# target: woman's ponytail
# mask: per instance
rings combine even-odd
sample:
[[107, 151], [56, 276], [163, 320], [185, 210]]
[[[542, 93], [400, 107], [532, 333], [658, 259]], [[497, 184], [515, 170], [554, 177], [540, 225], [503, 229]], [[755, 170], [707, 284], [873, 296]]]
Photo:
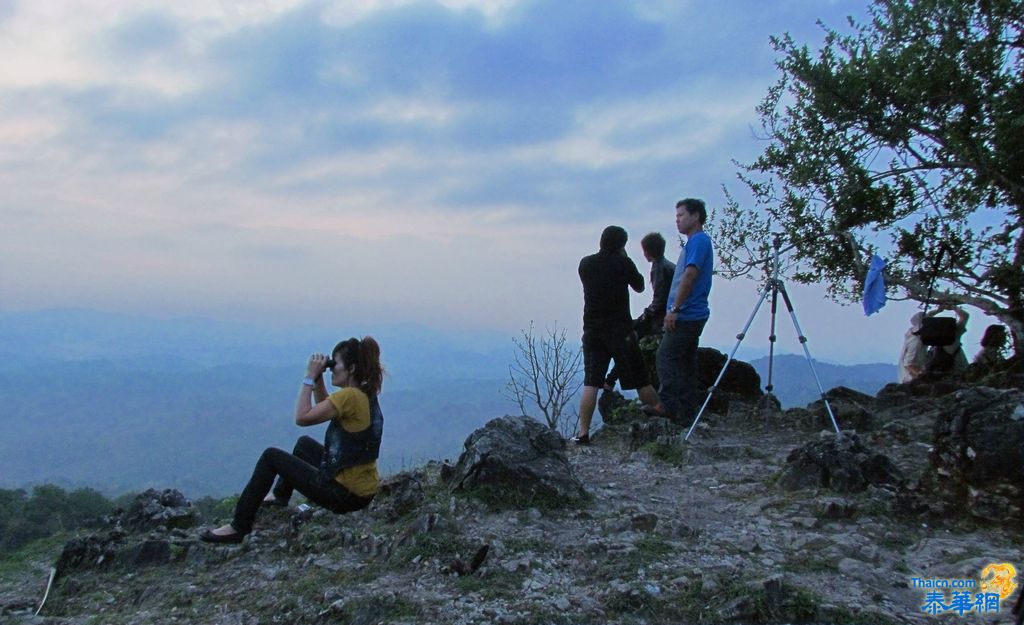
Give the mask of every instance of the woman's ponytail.
[[359, 369], [363, 372], [362, 385], [369, 394], [376, 395], [380, 393], [384, 372], [383, 368], [380, 362], [380, 346], [373, 337], [367, 336], [360, 341], [359, 357], [360, 363]]

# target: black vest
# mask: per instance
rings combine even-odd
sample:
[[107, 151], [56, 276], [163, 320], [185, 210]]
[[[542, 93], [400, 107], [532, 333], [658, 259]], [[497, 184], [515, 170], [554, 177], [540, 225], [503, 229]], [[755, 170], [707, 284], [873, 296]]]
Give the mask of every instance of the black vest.
[[332, 481], [340, 471], [350, 467], [372, 462], [378, 459], [383, 427], [383, 416], [376, 395], [369, 397], [370, 407], [370, 425], [362, 431], [349, 432], [339, 425], [337, 420], [331, 421], [326, 432], [324, 445], [325, 451], [320, 468], [321, 476]]

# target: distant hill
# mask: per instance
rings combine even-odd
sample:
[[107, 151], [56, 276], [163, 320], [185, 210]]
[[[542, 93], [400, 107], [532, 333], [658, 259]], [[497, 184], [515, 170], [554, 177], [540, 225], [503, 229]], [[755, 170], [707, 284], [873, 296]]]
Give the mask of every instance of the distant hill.
[[[292, 415], [300, 378], [293, 367], [179, 367], [172, 371], [147, 370], [117, 361], [72, 363], [52, 363], [41, 370], [61, 372], [39, 397], [39, 368], [0, 371], [0, 489], [50, 481], [71, 488], [90, 486], [111, 494], [153, 486], [174, 487], [198, 494], [224, 494], [239, 491], [264, 447], [274, 446], [290, 450], [296, 438], [304, 433], [322, 439], [325, 426], [297, 427]], [[512, 404], [498, 393], [504, 380], [436, 380], [428, 386], [414, 388], [385, 385], [380, 404], [385, 412], [385, 436], [382, 444], [381, 469], [388, 474], [434, 458], [457, 457], [468, 434], [494, 417], [513, 411]]]
[[[199, 319], [168, 320], [76, 310], [54, 310], [22, 313], [0, 313], [0, 483], [0, 489], [49, 482], [72, 488], [89, 486], [111, 494], [153, 486], [174, 487], [197, 495], [239, 492], [263, 448], [271, 446], [289, 449], [300, 434], [322, 437], [325, 425], [299, 429], [292, 420], [294, 401], [309, 353], [328, 350], [342, 337], [337, 330], [314, 327], [278, 330]], [[388, 474], [430, 459], [457, 456], [467, 435], [490, 419], [518, 410], [500, 394], [512, 355], [512, 337], [447, 335], [414, 326], [351, 329], [347, 332], [371, 333], [379, 339], [387, 372], [381, 402], [386, 417], [380, 468]]]
[[[787, 354], [774, 356], [772, 380], [774, 387], [773, 392], [786, 408], [805, 405], [820, 398], [820, 394], [806, 357], [800, 355]], [[883, 363], [848, 365], [839, 365], [813, 360], [815, 370], [825, 391], [842, 385], [874, 396], [885, 384], [896, 381], [897, 369], [896, 365]], [[761, 376], [762, 390], [767, 383], [769, 361], [766, 356], [749, 362]]]
[[[152, 486], [175, 487], [195, 495], [238, 493], [264, 446], [289, 448], [301, 433], [321, 438], [323, 426], [301, 429], [292, 422], [293, 403], [309, 352], [329, 350], [341, 337], [337, 329], [314, 327], [272, 329], [200, 319], [165, 320], [78, 310], [0, 313], [0, 489], [49, 482], [72, 488], [90, 486], [110, 494]], [[411, 325], [348, 329], [378, 337], [388, 372], [381, 401], [386, 421], [381, 461], [384, 472], [393, 472], [436, 458], [457, 457], [468, 434], [494, 417], [519, 412], [501, 393], [512, 356], [512, 336], [446, 334]], [[819, 396], [804, 357], [786, 354], [775, 358], [775, 393], [786, 406], [805, 405]], [[895, 377], [895, 365], [839, 365], [815, 363], [826, 390], [840, 384], [872, 394]], [[767, 374], [766, 357], [751, 362], [765, 381]]]

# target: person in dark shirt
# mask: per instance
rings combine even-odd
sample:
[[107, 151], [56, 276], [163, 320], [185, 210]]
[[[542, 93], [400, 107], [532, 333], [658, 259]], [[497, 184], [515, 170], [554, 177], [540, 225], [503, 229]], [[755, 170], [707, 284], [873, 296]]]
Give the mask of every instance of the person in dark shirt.
[[629, 287], [639, 293], [644, 291], [644, 280], [632, 260], [625, 254], [625, 245], [628, 239], [626, 231], [618, 226], [607, 226], [601, 236], [599, 253], [583, 257], [578, 270], [584, 291], [584, 306], [582, 343], [584, 359], [584, 386], [580, 401], [580, 429], [571, 441], [581, 444], [589, 444], [589, 431], [599, 388], [603, 386], [609, 363], [613, 360], [621, 375], [621, 385], [624, 390], [637, 389], [642, 402], [650, 406], [660, 406], [656, 392], [651, 384], [638, 347], [629, 306]]
[[[675, 269], [675, 264], [664, 257], [666, 242], [661, 233], [651, 232], [641, 240], [641, 246], [646, 260], [651, 263], [650, 279], [653, 292], [652, 302], [633, 323], [633, 327], [639, 340], [649, 336], [660, 335], [663, 331], [663, 325], [666, 309], [667, 300]], [[618, 379], [618, 367], [613, 367], [606, 378], [605, 385], [606, 390], [613, 389]]]

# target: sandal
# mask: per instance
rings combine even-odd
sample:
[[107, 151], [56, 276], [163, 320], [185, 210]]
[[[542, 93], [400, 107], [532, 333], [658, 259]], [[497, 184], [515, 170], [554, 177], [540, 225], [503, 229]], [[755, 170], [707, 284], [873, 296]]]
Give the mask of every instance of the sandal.
[[577, 434], [568, 440], [572, 443], [585, 446], [590, 444], [590, 439], [589, 434], [579, 435], [581, 434]]

